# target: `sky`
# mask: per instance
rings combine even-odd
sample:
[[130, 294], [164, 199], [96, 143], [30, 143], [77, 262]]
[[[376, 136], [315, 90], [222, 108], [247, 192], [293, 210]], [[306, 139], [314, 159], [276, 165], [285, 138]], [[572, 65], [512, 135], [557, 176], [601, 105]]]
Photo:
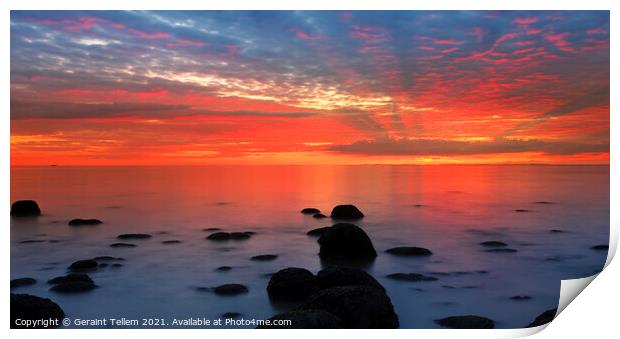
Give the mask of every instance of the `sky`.
[[11, 165], [153, 165], [226, 164], [609, 164], [610, 117], [609, 12], [605, 11], [180, 11], [11, 11]]

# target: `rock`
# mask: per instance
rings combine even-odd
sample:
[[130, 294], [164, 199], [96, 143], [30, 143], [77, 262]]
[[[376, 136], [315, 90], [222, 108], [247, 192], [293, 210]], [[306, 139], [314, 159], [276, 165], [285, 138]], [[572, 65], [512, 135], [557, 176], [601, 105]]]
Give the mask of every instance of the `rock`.
[[566, 233], [566, 231], [559, 229], [552, 229], [548, 232], [553, 233]]
[[150, 234], [141, 234], [137, 233], [139, 234], [122, 234], [117, 236], [117, 239], [124, 240], [144, 239], [148, 239], [152, 237]]
[[73, 226], [91, 226], [98, 225], [102, 223], [103, 222], [97, 219], [72, 219], [74, 220], [69, 221], [68, 225]]
[[493, 320], [483, 317], [472, 315], [465, 315], [463, 316], [453, 316], [435, 320], [436, 323], [444, 327], [455, 329], [492, 329], [496, 326]]
[[525, 209], [515, 209], [514, 211], [519, 213], [530, 212], [532, 211]]
[[384, 288], [376, 279], [366, 272], [360, 269], [340, 266], [334, 266], [323, 269], [317, 273], [317, 284], [319, 289], [325, 289], [340, 286], [353, 286], [353, 285], [374, 287], [383, 291], [385, 290]]
[[589, 249], [600, 251], [606, 251], [610, 248], [609, 247], [608, 245], [597, 245], [593, 246]]
[[535, 204], [539, 204], [544, 205], [552, 204], [552, 202], [548, 201], [536, 201]]
[[530, 323], [527, 327], [535, 327], [543, 325], [548, 323], [552, 321], [555, 317], [557, 312], [557, 308], [555, 308], [546, 311], [539, 315], [534, 321]]
[[307, 302], [300, 307], [299, 310], [323, 310], [332, 314], [341, 319], [345, 328], [398, 328], [399, 322], [390, 299], [385, 292], [374, 287], [364, 286], [340, 286], [319, 291], [309, 296]]
[[41, 211], [37, 203], [33, 200], [18, 200], [13, 203], [11, 207], [10, 214], [13, 217], [32, 217], [41, 215]]
[[24, 278], [11, 279], [10, 283], [10, 287], [11, 289], [20, 287], [25, 286], [36, 284], [36, 279], [28, 277]]
[[308, 231], [306, 234], [310, 236], [320, 236], [324, 233], [330, 228], [328, 227], [320, 227], [322, 228], [318, 228]]
[[485, 250], [485, 252], [496, 253], [514, 253], [519, 252], [515, 249], [507, 248], [491, 248], [493, 249], [489, 249]]
[[277, 259], [278, 255], [268, 254], [264, 254], [266, 255], [257, 255], [250, 258], [250, 260], [257, 261], [271, 261]]
[[221, 231], [221, 228], [211, 227], [209, 228], [204, 228], [203, 231], [209, 232], [213, 231], [213, 232], [217, 231]]
[[120, 257], [104, 256], [97, 256], [99, 257], [95, 257], [91, 260], [100, 261], [124, 261], [125, 259]]
[[232, 269], [232, 267], [228, 266], [221, 266], [217, 268], [216, 267], [216, 271], [228, 271]]
[[180, 240], [167, 240], [160, 242], [163, 244], [178, 244], [183, 242]]
[[300, 212], [303, 214], [315, 214], [320, 213], [320, 210], [315, 208], [305, 208]]
[[97, 268], [98, 267], [98, 263], [94, 260], [90, 259], [85, 259], [87, 260], [79, 260], [71, 264], [68, 268], [68, 269], [73, 271], [86, 270], [93, 270]]
[[[292, 329], [340, 329], [344, 327], [342, 321], [336, 316], [326, 311], [310, 309], [311, 310], [295, 310], [279, 314], [273, 317], [269, 318], [272, 322], [282, 320], [290, 320], [290, 324], [283, 326], [277, 326], [277, 328]], [[274, 328], [274, 326], [261, 325], [256, 328]]]
[[249, 289], [245, 286], [240, 284], [225, 284], [216, 287], [212, 289], [213, 292], [219, 295], [226, 295], [231, 296], [246, 293], [248, 293]]
[[402, 247], [397, 247], [391, 248], [385, 251], [387, 253], [398, 256], [429, 256], [433, 254], [431, 251], [425, 248], [418, 247], [404, 246], [400, 246]]
[[338, 259], [374, 259], [377, 255], [374, 247], [369, 237], [362, 229], [355, 225], [347, 223], [339, 223], [330, 227], [322, 234], [318, 240], [320, 247], [319, 256], [323, 259], [329, 260]]
[[75, 293], [86, 292], [96, 288], [95, 284], [91, 282], [81, 281], [70, 281], [68, 282], [59, 283], [50, 288], [50, 291], [61, 293]]
[[403, 281], [415, 282], [424, 281], [434, 281], [438, 280], [438, 278], [429, 276], [425, 276], [421, 274], [413, 273], [394, 273], [386, 276], [386, 278], [394, 280]]
[[119, 263], [115, 263], [110, 266], [113, 268], [119, 268], [123, 266], [124, 265]]
[[339, 205], [334, 207], [331, 213], [331, 217], [335, 219], [351, 220], [355, 220], [360, 219], [364, 217], [364, 215], [356, 206], [352, 205]]
[[59, 276], [52, 279], [48, 280], [48, 283], [54, 285], [63, 283], [76, 282], [82, 282], [93, 283], [93, 281], [88, 275], [84, 274], [82, 274], [70, 273], [70, 274], [63, 276]]
[[252, 232], [234, 232], [230, 233], [230, 238], [233, 240], [245, 240], [250, 238], [254, 233]]
[[138, 245], [127, 243], [114, 243], [108, 246], [116, 248], [130, 248], [135, 247]]
[[532, 298], [532, 297], [525, 295], [518, 295], [510, 297], [510, 299], [516, 301], [520, 301], [531, 300]]
[[327, 217], [327, 216], [321, 213], [316, 213], [318, 214], [314, 214], [313, 217], [313, 218], [318, 219], [322, 219]]
[[46, 241], [44, 240], [34, 239], [32, 240], [25, 240], [18, 242], [21, 244], [27, 244], [38, 243], [42, 243]]
[[[31, 320], [52, 319], [56, 320], [52, 322], [51, 327], [56, 327], [60, 325], [61, 321], [64, 317], [64, 311], [55, 303], [49, 299], [26, 294], [15, 294], [11, 293], [10, 298], [10, 315], [11, 319], [10, 328], [25, 328], [22, 324], [22, 326], [15, 324], [17, 319]], [[45, 328], [42, 323], [34, 327], [29, 328]]]
[[237, 318], [241, 316], [242, 316], [242, 314], [238, 312], [227, 312], [223, 314], [222, 313], [222, 318], [228, 319], [232, 319]]
[[226, 232], [216, 232], [206, 237], [206, 239], [214, 241], [219, 241], [238, 240], [242, 240], [249, 239], [253, 233], [254, 232], [234, 232], [230, 233]]
[[282, 269], [271, 276], [267, 287], [267, 291], [270, 298], [276, 300], [287, 300], [296, 301], [303, 300], [318, 289], [316, 277], [308, 270], [301, 268], [290, 267], [290, 268]]
[[505, 243], [500, 241], [486, 241], [479, 244], [485, 247], [504, 247], [509, 246]]

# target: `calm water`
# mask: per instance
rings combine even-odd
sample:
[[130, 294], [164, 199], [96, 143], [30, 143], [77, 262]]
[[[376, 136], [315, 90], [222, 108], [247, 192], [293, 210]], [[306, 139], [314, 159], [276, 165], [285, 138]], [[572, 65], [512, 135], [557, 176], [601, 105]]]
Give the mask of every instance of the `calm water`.
[[[359, 224], [369, 235], [380, 255], [367, 270], [385, 286], [404, 328], [435, 328], [434, 319], [452, 315], [475, 314], [492, 318], [500, 328], [524, 327], [543, 311], [557, 306], [561, 280], [588, 276], [602, 269], [607, 253], [590, 250], [593, 245], [609, 243], [609, 166], [215, 166], [149, 168], [111, 167], [97, 168], [63, 167], [11, 168], [11, 200], [35, 199], [45, 215], [32, 221], [11, 220], [11, 278], [35, 277], [40, 283], [12, 290], [52, 298], [72, 318], [141, 317], [174, 318], [198, 317], [217, 318], [224, 312], [241, 312], [245, 318], [265, 319], [282, 310], [271, 304], [266, 294], [267, 274], [289, 266], [304, 267], [316, 273], [321, 267], [316, 240], [305, 235], [309, 229], [331, 225], [330, 219], [317, 220], [298, 212], [305, 207], [317, 207], [327, 215], [335, 204], [354, 203], [367, 215]], [[104, 255], [126, 257], [122, 268], [106, 268], [90, 274], [100, 288], [87, 293], [70, 295], [50, 292], [46, 280], [66, 273], [66, 267], [74, 261]], [[250, 241], [216, 243], [205, 240], [205, 227], [258, 232]], [[435, 254], [426, 259], [393, 257], [382, 251], [401, 244], [430, 248]], [[210, 287], [226, 283], [244, 283], [251, 292], [236, 297], [222, 297], [194, 289], [199, 286]], [[412, 273], [448, 272], [432, 282], [396, 282], [383, 277], [396, 272]], [[109, 248], [119, 233], [152, 233], [154, 238], [135, 242], [136, 248]], [[488, 240], [505, 241], [518, 253], [487, 253], [478, 243]], [[103, 219], [101, 226], [76, 228], [67, 226], [67, 220], [81, 217]], [[252, 262], [249, 257], [260, 254], [277, 254], [279, 259], [269, 262]], [[508, 297], [528, 294], [532, 300], [514, 301]], [[162, 240], [182, 239], [182, 244], [162, 245]], [[234, 267], [230, 272], [214, 272], [222, 264]], [[54, 240], [58, 242], [18, 243], [32, 239]], [[514, 209], [529, 209], [530, 213], [516, 213]], [[562, 229], [565, 233], [550, 233], [550, 229]], [[554, 202], [545, 206], [535, 201]], [[474, 273], [484, 269], [488, 274]]]

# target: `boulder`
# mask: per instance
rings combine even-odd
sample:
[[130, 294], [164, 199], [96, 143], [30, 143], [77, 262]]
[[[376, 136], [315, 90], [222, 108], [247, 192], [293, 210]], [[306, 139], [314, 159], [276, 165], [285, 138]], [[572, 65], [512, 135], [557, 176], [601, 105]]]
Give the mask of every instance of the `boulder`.
[[86, 292], [96, 288], [95, 284], [91, 282], [81, 281], [69, 281], [67, 282], [59, 283], [50, 288], [50, 291], [61, 293], [73, 293]]
[[300, 306], [299, 310], [323, 310], [332, 314], [341, 319], [345, 328], [374, 328], [381, 329], [398, 328], [399, 322], [390, 299], [385, 292], [375, 287], [363, 286], [340, 286], [319, 291], [309, 296], [307, 302]]
[[385, 252], [393, 255], [400, 256], [428, 256], [433, 255], [431, 251], [425, 248], [408, 246], [402, 246], [400, 247], [396, 247], [386, 250]]
[[374, 259], [377, 255], [374, 247], [369, 237], [362, 229], [355, 225], [347, 223], [339, 223], [332, 226], [323, 233], [318, 240], [320, 246], [320, 250], [319, 254], [321, 258], [326, 260], [339, 259]]
[[[50, 327], [57, 327], [62, 323], [60, 322], [64, 317], [64, 311], [55, 303], [49, 299], [26, 294], [15, 294], [11, 293], [10, 298], [10, 313], [11, 319], [10, 328], [25, 328], [23, 325], [21, 326], [15, 323], [17, 319], [28, 320], [54, 319]], [[32, 328], [45, 328], [44, 324], [40, 324], [35, 327], [29, 327]]]
[[333, 208], [331, 213], [331, 217], [335, 219], [350, 220], [355, 220], [363, 218], [364, 215], [356, 206], [348, 204], [350, 205], [339, 205]]
[[300, 212], [303, 214], [315, 214], [320, 213], [320, 210], [315, 208], [305, 208]]
[[87, 275], [86, 274], [82, 274], [70, 273], [70, 274], [63, 276], [59, 276], [48, 280], [48, 283], [54, 285], [73, 282], [82, 282], [89, 283], [93, 284], [94, 283], [92, 279]]
[[152, 237], [150, 234], [130, 233], [131, 234], [122, 234], [117, 236], [117, 239], [124, 240], [146, 239], [148, 239]]
[[241, 284], [225, 284], [213, 288], [212, 290], [215, 294], [231, 296], [246, 293], [248, 293], [249, 289], [245, 286]]
[[74, 219], [70, 221], [69, 221], [68, 225], [71, 226], [93, 226], [98, 225], [102, 223], [102, 221], [97, 219], [81, 219], [77, 218], [79, 219]]
[[275, 273], [271, 276], [267, 287], [267, 291], [270, 298], [274, 300], [284, 300], [299, 301], [304, 299], [313, 293], [317, 291], [317, 279], [309, 270], [292, 267], [283, 269]]
[[598, 251], [608, 251], [609, 247], [608, 245], [594, 245], [596, 246], [592, 246], [590, 249]]
[[537, 318], [526, 327], [535, 327], [543, 325], [548, 323], [552, 321], [555, 317], [557, 312], [557, 308], [555, 308], [546, 311], [536, 317]]
[[336, 316], [326, 311], [322, 310], [308, 309], [310, 310], [295, 310], [279, 314], [268, 319], [272, 321], [290, 320], [290, 324], [282, 326], [269, 326], [263, 325], [256, 327], [265, 329], [268, 328], [301, 329], [340, 329], [344, 327], [342, 321]]
[[32, 217], [41, 215], [41, 211], [37, 203], [33, 200], [18, 200], [13, 203], [11, 207], [10, 214], [13, 217]]
[[79, 260], [71, 264], [68, 268], [69, 270], [73, 271], [92, 270], [97, 269], [98, 265], [97, 261], [91, 259], [87, 259], [85, 260]]
[[324, 233], [330, 228], [328, 227], [323, 227], [319, 228], [313, 229], [307, 232], [306, 234], [310, 236], [320, 236]]
[[11, 289], [20, 287], [25, 286], [36, 284], [36, 279], [28, 277], [24, 278], [11, 279], [10, 283], [10, 287]]
[[373, 287], [384, 291], [384, 288], [376, 279], [366, 272], [360, 269], [340, 266], [333, 266], [324, 269], [318, 272], [316, 281], [319, 289], [325, 289], [340, 286], [351, 286], [355, 285]]
[[316, 213], [318, 214], [314, 214], [313, 217], [313, 218], [318, 219], [322, 219], [327, 217], [327, 216], [321, 213]]
[[386, 278], [394, 280], [403, 281], [413, 282], [426, 281], [437, 281], [438, 279], [439, 278], [429, 276], [425, 276], [421, 274], [413, 273], [394, 273], [386, 276]]
[[436, 323], [443, 327], [455, 329], [493, 329], [495, 325], [494, 321], [488, 318], [472, 315], [465, 315], [463, 316], [453, 316], [435, 320]]

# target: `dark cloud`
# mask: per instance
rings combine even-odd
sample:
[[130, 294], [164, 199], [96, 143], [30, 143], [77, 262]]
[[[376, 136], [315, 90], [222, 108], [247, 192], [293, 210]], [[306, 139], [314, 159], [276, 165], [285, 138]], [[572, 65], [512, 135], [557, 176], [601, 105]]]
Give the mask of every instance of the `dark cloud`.
[[557, 155], [568, 155], [581, 153], [602, 152], [609, 152], [609, 144], [593, 144], [536, 140], [524, 140], [500, 138], [492, 141], [459, 141], [439, 139], [381, 139], [365, 141], [358, 141], [351, 144], [330, 146], [330, 150], [342, 153], [369, 155], [407, 155], [414, 156], [437, 155], [464, 155], [531, 152], [542, 152]]

